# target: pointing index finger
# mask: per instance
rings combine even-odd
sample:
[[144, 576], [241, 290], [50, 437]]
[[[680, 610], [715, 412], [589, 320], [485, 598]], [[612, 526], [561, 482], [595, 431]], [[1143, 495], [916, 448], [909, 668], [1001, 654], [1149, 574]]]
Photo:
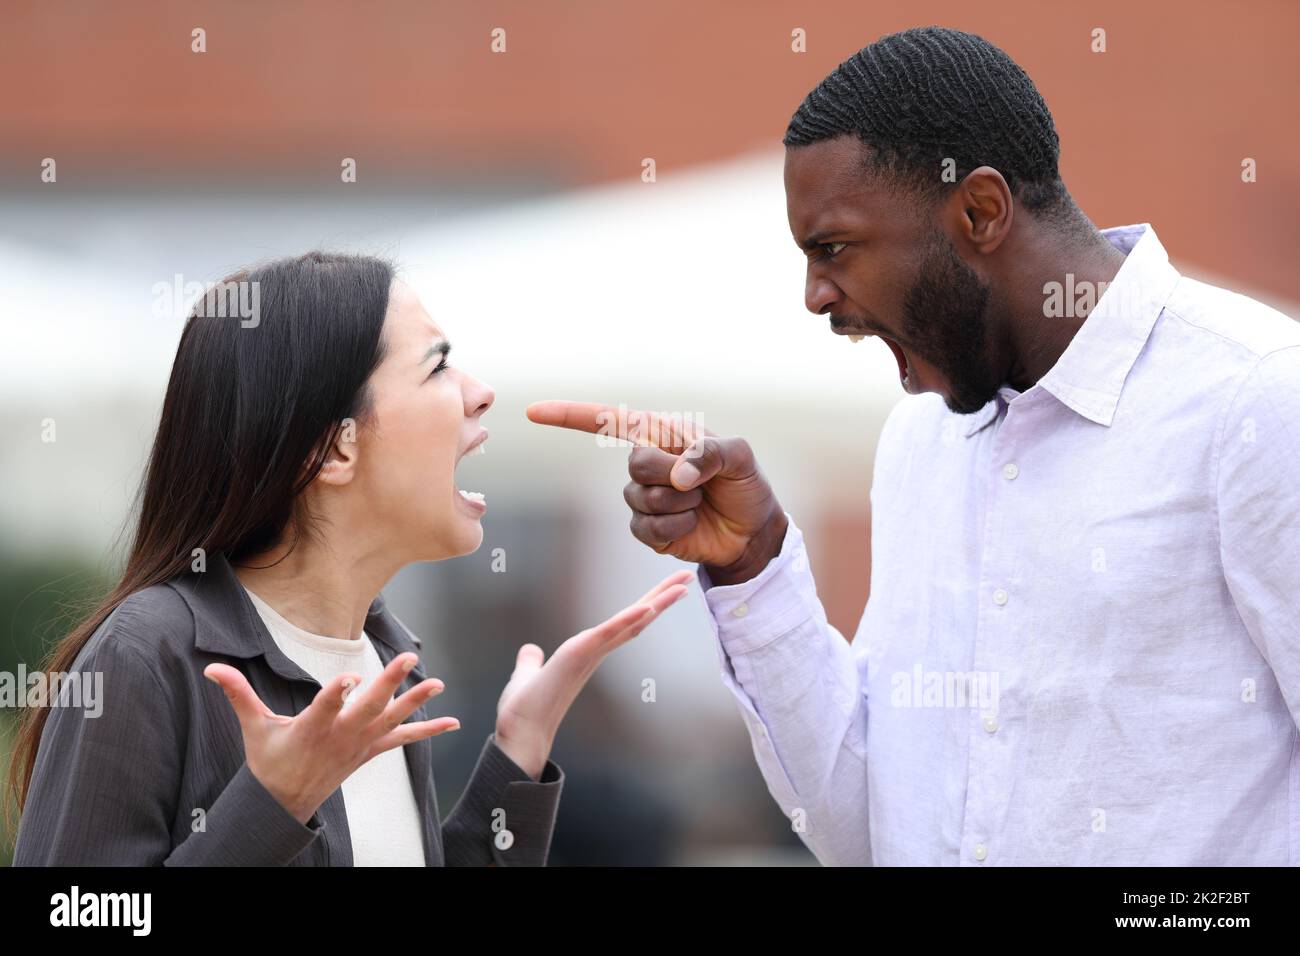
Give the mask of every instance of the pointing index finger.
[[526, 410], [527, 417], [535, 423], [583, 431], [595, 434], [599, 432], [601, 427], [598, 419], [603, 412], [609, 411], [609, 407], [602, 404], [560, 400], [545, 400], [530, 404]]
[[709, 430], [679, 414], [673, 415], [604, 404], [563, 400], [548, 400], [532, 403], [526, 410], [527, 417], [535, 423], [577, 430], [639, 445], [651, 445], [672, 453], [681, 454], [696, 437], [712, 434]]

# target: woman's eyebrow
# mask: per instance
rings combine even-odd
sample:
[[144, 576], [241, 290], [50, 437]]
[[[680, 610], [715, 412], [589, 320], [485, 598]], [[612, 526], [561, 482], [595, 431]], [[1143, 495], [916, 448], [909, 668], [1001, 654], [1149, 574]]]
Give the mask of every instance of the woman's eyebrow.
[[451, 349], [451, 345], [449, 341], [445, 340], [438, 340], [431, 345], [418, 364], [423, 365], [436, 353], [440, 353], [445, 358]]

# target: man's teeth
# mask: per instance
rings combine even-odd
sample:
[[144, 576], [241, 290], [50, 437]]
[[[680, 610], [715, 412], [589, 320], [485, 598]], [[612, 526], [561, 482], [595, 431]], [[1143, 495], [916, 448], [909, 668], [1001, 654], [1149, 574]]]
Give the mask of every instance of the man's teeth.
[[846, 337], [852, 342], [858, 342], [862, 341], [866, 336], [862, 334], [851, 334]]
[[483, 493], [468, 491], [462, 489], [458, 489], [460, 495], [468, 500], [475, 501], [479, 503], [485, 503], [485, 497]]

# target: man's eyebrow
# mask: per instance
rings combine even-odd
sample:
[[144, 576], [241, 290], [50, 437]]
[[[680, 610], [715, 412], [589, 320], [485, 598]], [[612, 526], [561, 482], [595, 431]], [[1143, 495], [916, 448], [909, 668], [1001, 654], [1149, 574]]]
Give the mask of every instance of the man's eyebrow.
[[802, 242], [796, 240], [796, 244], [805, 251], [810, 251], [829, 237], [840, 231], [839, 229], [824, 229], [815, 233]]
[[430, 357], [439, 352], [445, 358], [451, 349], [451, 344], [446, 340], [438, 340], [429, 348], [418, 364], [422, 365], [428, 361]]

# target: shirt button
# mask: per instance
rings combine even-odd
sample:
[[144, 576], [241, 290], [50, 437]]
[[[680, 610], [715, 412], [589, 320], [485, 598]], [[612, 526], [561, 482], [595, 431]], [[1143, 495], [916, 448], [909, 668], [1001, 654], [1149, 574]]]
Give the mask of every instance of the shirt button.
[[1013, 480], [1018, 476], [1019, 472], [1018, 466], [1014, 463], [1007, 463], [1003, 469], [1003, 474], [1006, 479]]
[[974, 847], [974, 855], [975, 859], [981, 861], [985, 859], [987, 855], [987, 849], [984, 843], [977, 843]]
[[998, 588], [993, 594], [993, 599], [996, 604], [1000, 606], [1005, 605], [1010, 597], [1004, 589]]
[[735, 606], [730, 613], [734, 617], [741, 618], [747, 615], [749, 609], [747, 603], [743, 602]]
[[983, 723], [984, 729], [990, 734], [995, 732], [998, 728], [998, 723], [996, 717], [991, 715], [984, 716]]

